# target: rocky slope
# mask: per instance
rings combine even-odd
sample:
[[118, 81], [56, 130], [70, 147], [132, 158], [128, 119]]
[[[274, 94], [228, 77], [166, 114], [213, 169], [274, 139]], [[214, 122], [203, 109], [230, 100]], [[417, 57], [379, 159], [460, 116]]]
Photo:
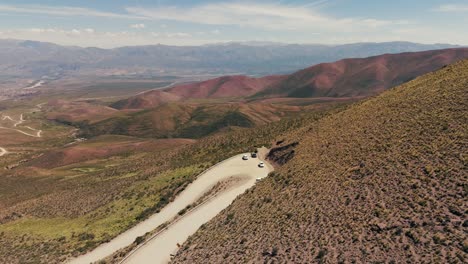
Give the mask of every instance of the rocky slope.
[[425, 75], [374, 98], [354, 105], [345, 110], [304, 126], [279, 138], [278, 146], [289, 146], [271, 156], [277, 164], [283, 164], [267, 179], [261, 182], [202, 228], [183, 245], [174, 259], [174, 263], [347, 263], [462, 263], [468, 260], [466, 205], [467, 183], [466, 160], [468, 133], [468, 59], [432, 73]]

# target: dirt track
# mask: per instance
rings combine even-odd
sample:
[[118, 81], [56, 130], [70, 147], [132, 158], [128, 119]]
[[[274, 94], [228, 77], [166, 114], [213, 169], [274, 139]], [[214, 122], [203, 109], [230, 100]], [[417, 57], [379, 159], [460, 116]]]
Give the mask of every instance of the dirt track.
[[26, 121], [23, 117], [23, 114], [21, 114], [19, 120], [14, 120], [14, 119], [7, 115], [2, 115], [2, 120], [7, 120], [7, 119], [13, 122], [15, 122], [13, 125], [14, 128], [0, 126], [0, 129], [3, 129], [12, 130], [31, 137], [35, 137], [40, 138], [41, 136], [42, 130], [35, 129], [29, 126], [20, 126], [25, 128], [27, 128], [26, 129], [34, 132], [35, 134], [30, 133], [19, 129], [17, 129], [17, 127]]
[[84, 255], [72, 260], [70, 263], [86, 263], [94, 262], [106, 257], [116, 251], [133, 243], [136, 237], [143, 235], [177, 216], [178, 212], [187, 206], [195, 202], [205, 193], [219, 182], [233, 177], [237, 177], [241, 176], [243, 180], [237, 184], [219, 193], [213, 198], [198, 207], [194, 210], [187, 213], [166, 229], [132, 254], [124, 263], [167, 263], [170, 258], [170, 254], [177, 252], [177, 243], [181, 244], [203, 224], [211, 219], [230, 204], [236, 197], [255, 184], [257, 178], [265, 178], [272, 169], [268, 164], [265, 168], [258, 168], [259, 158], [242, 161], [242, 153], [224, 161], [216, 165], [201, 175], [178, 196], [173, 202], [169, 204], [158, 213], [107, 243]]

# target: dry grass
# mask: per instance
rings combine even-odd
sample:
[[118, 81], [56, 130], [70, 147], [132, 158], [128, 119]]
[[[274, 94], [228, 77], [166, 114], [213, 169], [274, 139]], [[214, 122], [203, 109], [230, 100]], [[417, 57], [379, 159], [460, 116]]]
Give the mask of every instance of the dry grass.
[[175, 263], [402, 263], [467, 263], [468, 243], [466, 237], [467, 188], [468, 98], [468, 61], [466, 60], [429, 74], [338, 113], [324, 117], [320, 121], [308, 124], [284, 136], [285, 141], [282, 145], [298, 142], [292, 159], [236, 201], [186, 242], [175, 258]]

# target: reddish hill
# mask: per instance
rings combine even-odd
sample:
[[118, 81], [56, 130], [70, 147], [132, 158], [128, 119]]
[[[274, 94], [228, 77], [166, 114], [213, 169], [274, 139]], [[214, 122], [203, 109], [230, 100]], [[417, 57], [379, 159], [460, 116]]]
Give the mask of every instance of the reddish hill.
[[439, 69], [444, 66], [468, 57], [468, 48], [461, 48], [459, 49], [451, 49], [421, 52], [394, 54], [386, 54], [378, 56], [361, 59], [347, 59], [332, 63], [325, 63], [310, 67], [301, 71], [292, 74], [280, 82], [273, 85], [258, 93], [255, 97], [296, 97], [300, 98], [311, 97], [345, 97], [368, 96], [376, 94], [384, 90], [401, 84], [422, 75]]
[[177, 86], [167, 90], [175, 95], [176, 94], [184, 98], [215, 98], [238, 97], [245, 97], [250, 96], [264, 89], [265, 88], [286, 78], [286, 76], [274, 75], [276, 76], [269, 76], [261, 78], [253, 78], [245, 76], [226, 76], [201, 82]]
[[167, 103], [181, 100], [180, 96], [174, 94], [159, 90], [153, 90], [148, 92], [140, 94], [130, 98], [119, 101], [113, 104], [112, 107], [119, 109], [142, 109], [153, 108]]

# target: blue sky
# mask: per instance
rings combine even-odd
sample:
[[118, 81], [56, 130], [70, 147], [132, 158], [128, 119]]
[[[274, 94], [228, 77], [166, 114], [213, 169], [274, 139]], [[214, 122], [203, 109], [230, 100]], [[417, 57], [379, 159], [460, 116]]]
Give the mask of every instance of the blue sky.
[[27, 39], [52, 42], [67, 45], [109, 47], [152, 44], [193, 45], [234, 41], [267, 41], [291, 43], [307, 43], [338, 44], [359, 42], [408, 41], [427, 43], [447, 43], [468, 45], [468, 0], [405, 0], [380, 1], [360, 0], [315, 0], [309, 1], [299, 0], [255, 1], [173, 0], [135, 0], [131, 1], [117, 0], [43, 0], [39, 1], [27, 0], [0, 0], [0, 38]]

